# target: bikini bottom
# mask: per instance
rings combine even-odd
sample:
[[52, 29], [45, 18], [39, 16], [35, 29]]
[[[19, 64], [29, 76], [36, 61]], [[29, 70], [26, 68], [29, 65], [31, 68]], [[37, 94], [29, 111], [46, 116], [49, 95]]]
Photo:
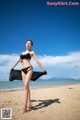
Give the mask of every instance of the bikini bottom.
[[34, 67], [30, 66], [29, 67], [21, 69], [26, 75], [30, 70], [33, 70], [33, 68]]

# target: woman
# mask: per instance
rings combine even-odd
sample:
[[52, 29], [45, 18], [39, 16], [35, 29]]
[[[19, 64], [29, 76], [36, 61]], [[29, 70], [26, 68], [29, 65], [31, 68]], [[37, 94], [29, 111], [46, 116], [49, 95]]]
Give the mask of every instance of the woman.
[[32, 48], [33, 42], [31, 40], [27, 40], [26, 43], [26, 51], [22, 52], [20, 56], [20, 57], [16, 63], [13, 67], [12, 69], [14, 69], [17, 64], [21, 61], [22, 61], [22, 70], [21, 68], [22, 73], [22, 77], [24, 85], [25, 91], [25, 100], [23, 109], [23, 113], [25, 113], [27, 108], [31, 108], [32, 106], [31, 102], [30, 95], [29, 83], [33, 73], [33, 68], [30, 62], [31, 58], [33, 57], [34, 58], [36, 62], [42, 70], [44, 73], [46, 71], [43, 67], [40, 62], [36, 56], [34, 51], [31, 51], [31, 46]]

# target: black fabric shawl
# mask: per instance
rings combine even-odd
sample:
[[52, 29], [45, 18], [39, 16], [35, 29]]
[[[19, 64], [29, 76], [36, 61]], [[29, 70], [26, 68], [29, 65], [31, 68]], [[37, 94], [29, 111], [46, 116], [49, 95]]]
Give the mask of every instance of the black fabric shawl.
[[[9, 75], [9, 81], [18, 80], [22, 80], [21, 70], [19, 70], [11, 69]], [[34, 81], [36, 80], [43, 75], [46, 75], [48, 73], [46, 71], [44, 72], [33, 71], [33, 74], [31, 80]]]

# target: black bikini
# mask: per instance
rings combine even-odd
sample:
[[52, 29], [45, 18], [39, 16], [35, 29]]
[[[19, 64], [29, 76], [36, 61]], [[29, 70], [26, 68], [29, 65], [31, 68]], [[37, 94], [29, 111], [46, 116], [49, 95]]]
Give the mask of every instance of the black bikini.
[[[21, 53], [20, 57], [22, 60], [25, 59], [31, 59], [31, 57], [30, 53], [28, 53], [24, 55], [22, 54]], [[29, 70], [33, 70], [33, 68], [34, 67], [30, 66], [29, 67], [21, 69], [25, 74], [27, 74]]]
[[[10, 72], [9, 77], [9, 81], [18, 80], [22, 80], [22, 76], [21, 71], [22, 71], [26, 74], [27, 74], [29, 70], [33, 70], [33, 68], [34, 67], [30, 66], [29, 67], [21, 69], [22, 70], [17, 70], [11, 69]], [[45, 72], [33, 71], [33, 73], [31, 79], [31, 80], [35, 81], [36, 80], [40, 77], [47, 74], [46, 70]], [[28, 53], [24, 55], [21, 54], [20, 57], [22, 60], [25, 59], [31, 59], [30, 53]]]
[[32, 68], [34, 67], [30, 66], [29, 67], [21, 69], [26, 75], [28, 72], [29, 71], [34, 69]]
[[25, 59], [31, 59], [30, 53], [25, 54], [24, 55], [22, 54], [21, 53], [20, 57], [22, 60]]

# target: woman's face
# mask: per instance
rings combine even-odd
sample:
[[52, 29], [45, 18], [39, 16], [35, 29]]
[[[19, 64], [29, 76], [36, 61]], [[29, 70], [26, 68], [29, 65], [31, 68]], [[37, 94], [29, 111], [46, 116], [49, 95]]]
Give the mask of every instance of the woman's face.
[[27, 41], [26, 44], [26, 48], [29, 49], [32, 47], [31, 41]]

